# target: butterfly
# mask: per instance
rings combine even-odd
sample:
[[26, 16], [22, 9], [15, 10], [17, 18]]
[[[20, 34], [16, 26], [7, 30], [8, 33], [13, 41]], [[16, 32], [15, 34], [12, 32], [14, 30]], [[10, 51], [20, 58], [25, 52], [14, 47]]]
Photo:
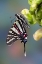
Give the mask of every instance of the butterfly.
[[23, 15], [21, 14], [15, 14], [16, 19], [10, 29], [8, 33], [6, 41], [7, 45], [10, 45], [14, 43], [15, 41], [20, 40], [21, 40], [21, 44], [23, 41], [24, 45], [24, 53], [26, 56], [25, 45], [27, 41], [27, 35], [28, 37], [27, 33], [26, 28], [30, 28], [30, 27], [27, 22], [27, 21]]

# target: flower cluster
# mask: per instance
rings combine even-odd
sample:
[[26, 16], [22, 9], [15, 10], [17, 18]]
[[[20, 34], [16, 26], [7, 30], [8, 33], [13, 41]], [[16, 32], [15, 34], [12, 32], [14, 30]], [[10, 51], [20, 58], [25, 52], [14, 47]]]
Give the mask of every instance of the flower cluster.
[[20, 12], [27, 18], [29, 24], [34, 24], [38, 23], [41, 27], [42, 25], [42, 0], [28, 0], [29, 6], [30, 4], [30, 9], [28, 10], [29, 9], [24, 9]]

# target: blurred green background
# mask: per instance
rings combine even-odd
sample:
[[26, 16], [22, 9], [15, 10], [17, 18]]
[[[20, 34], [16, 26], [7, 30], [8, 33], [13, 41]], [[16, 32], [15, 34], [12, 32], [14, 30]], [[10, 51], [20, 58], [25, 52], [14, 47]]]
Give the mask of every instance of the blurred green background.
[[[28, 41], [26, 45], [26, 52], [27, 52], [27, 56], [25, 58], [24, 55], [21, 55], [19, 57], [14, 57], [14, 52], [13, 52], [15, 50], [15, 52], [18, 51], [14, 49], [11, 47], [12, 48], [11, 50], [13, 49], [13, 51], [12, 51], [13, 53], [12, 54], [10, 54], [11, 52], [10, 53], [8, 52], [10, 50], [6, 44], [6, 37], [7, 37], [8, 32], [13, 23], [11, 23], [10, 15], [12, 17], [12, 19], [15, 18], [14, 14], [15, 15], [15, 13], [20, 13], [22, 9], [26, 8], [29, 9], [29, 5], [27, 0], [0, 0], [0, 64], [42, 64], [42, 39], [39, 40], [38, 42], [34, 41], [34, 39], [33, 39], [33, 35], [36, 30], [42, 27], [39, 26], [37, 23], [36, 25], [30, 25], [30, 29], [29, 29], [29, 36], [28, 36]], [[18, 47], [20, 47], [21, 46], [21, 48], [23, 48], [23, 46], [22, 45], [20, 45]], [[22, 49], [20, 49], [21, 52], [23, 52], [23, 51], [21, 51]], [[9, 49], [7, 52], [7, 49]], [[15, 19], [14, 20], [13, 22], [15, 21]], [[18, 56], [18, 54], [16, 54]], [[19, 44], [18, 42], [20, 41], [17, 42]], [[13, 46], [14, 47], [14, 46]], [[21, 53], [22, 54], [22, 53]], [[13, 55], [12, 55], [13, 54]]]

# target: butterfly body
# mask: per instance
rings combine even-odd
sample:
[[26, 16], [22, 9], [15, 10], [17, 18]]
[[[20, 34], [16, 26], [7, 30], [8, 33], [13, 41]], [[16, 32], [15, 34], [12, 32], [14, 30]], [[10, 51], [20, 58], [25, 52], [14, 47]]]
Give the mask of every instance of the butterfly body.
[[15, 20], [14, 22], [8, 33], [6, 41], [7, 45], [11, 45], [13, 43], [18, 40], [22, 40], [20, 41], [24, 43], [24, 54], [25, 52], [25, 45], [27, 41], [27, 36], [28, 36], [26, 31], [27, 30], [25, 29], [30, 27], [25, 19], [22, 15], [16, 14], [15, 13], [16, 18], [16, 22]]

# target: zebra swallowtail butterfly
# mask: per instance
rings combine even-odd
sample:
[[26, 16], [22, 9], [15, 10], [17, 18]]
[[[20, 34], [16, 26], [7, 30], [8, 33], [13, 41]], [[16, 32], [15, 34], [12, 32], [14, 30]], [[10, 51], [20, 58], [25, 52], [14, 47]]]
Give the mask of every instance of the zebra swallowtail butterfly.
[[27, 41], [27, 36], [28, 36], [26, 31], [27, 30], [25, 29], [30, 27], [27, 22], [27, 21], [23, 15], [15, 14], [16, 18], [16, 20], [13, 24], [8, 33], [6, 41], [7, 45], [10, 45], [17, 40], [21, 40], [21, 44], [23, 41], [24, 45], [24, 53], [26, 56], [25, 45]]

